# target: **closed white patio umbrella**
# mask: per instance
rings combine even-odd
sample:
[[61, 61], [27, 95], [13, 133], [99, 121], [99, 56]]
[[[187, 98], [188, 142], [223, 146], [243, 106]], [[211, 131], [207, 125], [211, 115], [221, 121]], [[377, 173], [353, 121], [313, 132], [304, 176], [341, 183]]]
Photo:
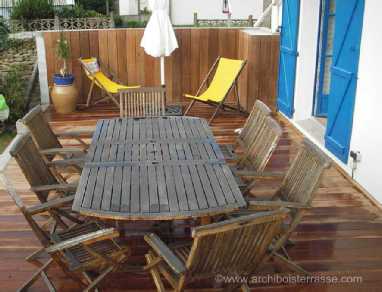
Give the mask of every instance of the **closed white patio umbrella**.
[[165, 86], [165, 74], [164, 57], [170, 56], [173, 51], [178, 47], [178, 43], [168, 14], [169, 0], [149, 0], [149, 6], [152, 14], [148, 23], [145, 29], [143, 37], [141, 41], [141, 45], [144, 49], [147, 54], [157, 58], [160, 57], [161, 59], [161, 84]]

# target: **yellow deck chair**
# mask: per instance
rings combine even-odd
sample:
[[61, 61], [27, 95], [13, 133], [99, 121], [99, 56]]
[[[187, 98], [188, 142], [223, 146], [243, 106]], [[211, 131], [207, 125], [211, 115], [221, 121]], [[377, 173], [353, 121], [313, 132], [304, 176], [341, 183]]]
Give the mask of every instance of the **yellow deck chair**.
[[91, 80], [91, 84], [90, 89], [88, 94], [86, 106], [89, 107], [91, 103], [93, 90], [95, 85], [99, 87], [105, 94], [106, 92], [106, 97], [100, 99], [93, 103], [96, 104], [104, 101], [111, 100], [116, 104], [118, 108], [120, 107], [119, 103], [115, 95], [119, 94], [119, 91], [129, 89], [135, 88], [139, 88], [141, 86], [127, 86], [116, 82], [111, 79], [101, 71], [98, 63], [97, 58], [92, 57], [90, 58], [80, 58], [79, 61], [87, 77]]
[[[185, 94], [185, 97], [192, 99], [192, 100], [185, 112], [186, 116], [196, 101], [216, 106], [216, 109], [209, 121], [210, 124], [217, 114], [220, 108], [228, 108], [242, 112], [239, 100], [238, 87], [237, 81], [242, 71], [246, 64], [246, 60], [236, 60], [218, 57], [195, 95]], [[224, 104], [225, 100], [233, 89], [237, 100], [237, 108]], [[209, 80], [215, 70], [214, 77], [209, 84]], [[201, 92], [204, 87], [208, 87], [202, 94]]]

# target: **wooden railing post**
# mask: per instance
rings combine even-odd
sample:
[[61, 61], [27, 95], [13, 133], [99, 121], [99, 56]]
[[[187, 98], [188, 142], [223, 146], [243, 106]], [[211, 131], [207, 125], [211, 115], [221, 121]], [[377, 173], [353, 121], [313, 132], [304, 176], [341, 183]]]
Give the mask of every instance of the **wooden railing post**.
[[110, 22], [111, 28], [115, 28], [115, 26], [114, 13], [112, 10], [110, 13]]
[[253, 27], [254, 25], [253, 15], [249, 15], [248, 21], [248, 25], [249, 27]]
[[196, 12], [194, 12], [194, 26], [198, 26], [198, 13]]
[[54, 18], [54, 30], [60, 30], [60, 21], [58, 16], [56, 15]]

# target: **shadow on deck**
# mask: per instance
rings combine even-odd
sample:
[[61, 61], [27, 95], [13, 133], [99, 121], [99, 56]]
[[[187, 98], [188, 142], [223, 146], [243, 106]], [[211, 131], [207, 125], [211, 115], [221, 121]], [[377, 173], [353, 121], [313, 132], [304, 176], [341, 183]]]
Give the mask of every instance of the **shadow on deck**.
[[[339, 281], [343, 275], [362, 277], [362, 283], [353, 283], [347, 278], [345, 283], [332, 283], [292, 284], [273, 283], [255, 285], [257, 291], [378, 291], [382, 286], [382, 228], [381, 211], [376, 208], [363, 193], [359, 190], [334, 166], [326, 172], [313, 204], [314, 208], [307, 212], [292, 238], [296, 243], [290, 250], [289, 255], [305, 268], [316, 275], [337, 276]], [[35, 267], [25, 262], [24, 257], [40, 246], [26, 222], [3, 188], [0, 192], [0, 256], [1, 260], [0, 271], [0, 291], [14, 291], [33, 273]], [[63, 116], [50, 111], [47, 114], [55, 130], [94, 128], [97, 119], [116, 117], [119, 113], [107, 105]], [[277, 149], [268, 166], [268, 170], [285, 171], [297, 150], [302, 136], [284, 120], [279, 120], [285, 131]], [[107, 291], [119, 291], [154, 290], [154, 285], [149, 275], [118, 272], [109, 277], [104, 283]], [[232, 143], [235, 138], [234, 129], [242, 127], [245, 117], [230, 113], [223, 113], [211, 125], [218, 143]], [[28, 184], [13, 160], [7, 170], [17, 188], [22, 194], [27, 203], [34, 203], [34, 197], [28, 190]], [[80, 287], [61, 272], [57, 266], [49, 270], [58, 291], [78, 291]], [[260, 181], [252, 193], [259, 196], [272, 194], [280, 182], [276, 179]], [[143, 263], [143, 257], [146, 247], [140, 238], [135, 238], [130, 241], [134, 248], [132, 262]], [[209, 107], [196, 107], [191, 114], [200, 117], [208, 117], [211, 112]], [[214, 280], [194, 283], [190, 288], [215, 289]], [[175, 236], [179, 238], [187, 238], [188, 234], [183, 233], [186, 222], [178, 222], [175, 229]], [[38, 281], [30, 291], [47, 291], [42, 281]], [[134, 230], [146, 228], [147, 224], [140, 223], [134, 226]], [[64, 143], [70, 144], [70, 140]]]

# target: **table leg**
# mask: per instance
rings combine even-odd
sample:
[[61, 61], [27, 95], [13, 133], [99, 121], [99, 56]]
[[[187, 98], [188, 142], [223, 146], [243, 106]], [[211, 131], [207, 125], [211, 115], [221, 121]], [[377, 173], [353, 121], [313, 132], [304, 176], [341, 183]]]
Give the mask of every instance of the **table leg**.
[[210, 216], [203, 216], [205, 217], [201, 217], [200, 220], [200, 224], [203, 225], [207, 225], [212, 223], [212, 220]]
[[122, 221], [116, 221], [116, 227], [120, 234], [120, 238], [121, 237], [123, 238], [125, 235], [124, 222]]

